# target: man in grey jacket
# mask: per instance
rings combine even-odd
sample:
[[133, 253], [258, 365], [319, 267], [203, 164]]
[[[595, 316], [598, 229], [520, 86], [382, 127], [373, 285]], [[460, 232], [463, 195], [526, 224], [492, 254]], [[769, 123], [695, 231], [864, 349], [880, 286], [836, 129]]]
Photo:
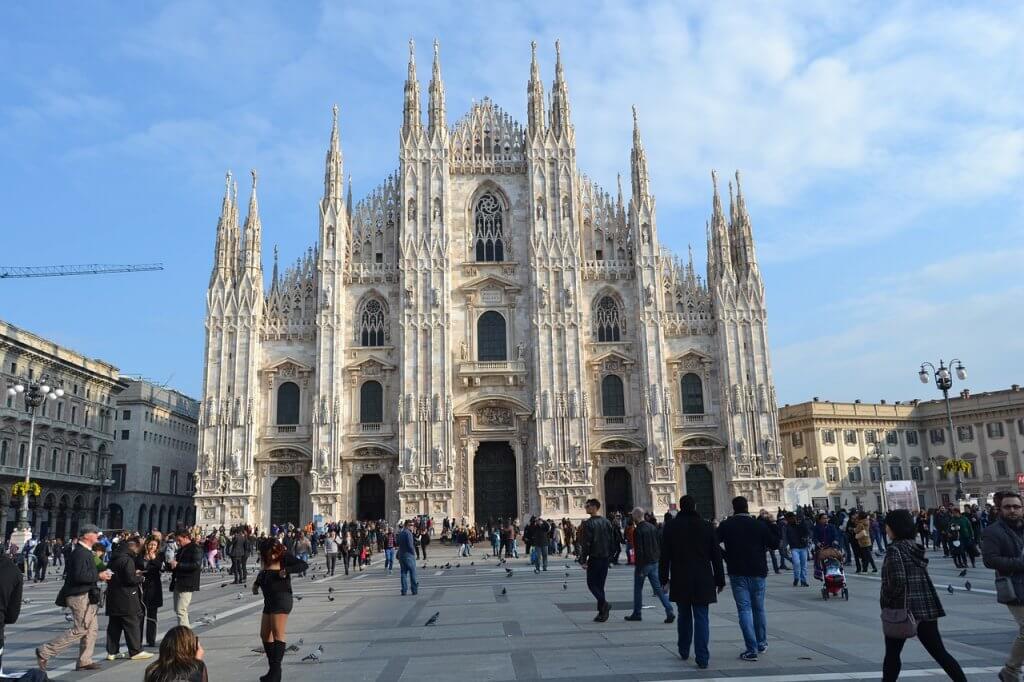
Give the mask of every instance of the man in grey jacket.
[[1019, 634], [1011, 646], [1009, 654], [999, 675], [1001, 682], [1018, 681], [1024, 659], [1024, 504], [1019, 492], [1005, 492], [998, 495], [997, 506], [999, 510], [999, 519], [986, 528], [982, 537], [981, 548], [984, 565], [996, 571], [997, 589], [997, 601], [1005, 604], [1018, 624]]
[[650, 582], [656, 596], [661, 601], [666, 613], [665, 623], [672, 623], [675, 619], [675, 614], [668, 597], [664, 592], [659, 575], [659, 563], [661, 556], [661, 539], [659, 531], [654, 525], [644, 520], [644, 510], [636, 506], [631, 512], [635, 525], [634, 538], [633, 542], [635, 562], [633, 605], [633, 612], [625, 617], [625, 621], [642, 621], [642, 591], [645, 580]]

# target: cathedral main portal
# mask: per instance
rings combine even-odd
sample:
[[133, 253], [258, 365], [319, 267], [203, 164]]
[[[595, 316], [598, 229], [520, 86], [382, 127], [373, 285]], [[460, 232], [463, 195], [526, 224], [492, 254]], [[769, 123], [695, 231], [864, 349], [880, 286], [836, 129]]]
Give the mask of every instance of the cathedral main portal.
[[270, 523], [282, 526], [290, 523], [297, 527], [300, 527], [300, 484], [294, 477], [281, 477], [276, 480], [272, 486], [271, 490]]
[[474, 506], [476, 523], [482, 525], [517, 518], [517, 482], [515, 453], [508, 441], [486, 441], [480, 443], [475, 456], [473, 468], [474, 478]]

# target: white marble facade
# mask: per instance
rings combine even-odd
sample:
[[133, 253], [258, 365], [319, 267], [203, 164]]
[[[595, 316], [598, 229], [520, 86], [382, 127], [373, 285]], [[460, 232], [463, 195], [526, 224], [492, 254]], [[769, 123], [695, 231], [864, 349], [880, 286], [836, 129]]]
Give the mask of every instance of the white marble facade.
[[197, 502], [200, 524], [267, 523], [292, 519], [384, 517], [392, 521], [416, 514], [477, 520], [514, 515], [583, 516], [583, 500], [593, 496], [618, 509], [635, 504], [663, 513], [687, 490], [698, 496], [706, 516], [728, 514], [730, 496], [745, 493], [755, 506], [779, 504], [782, 484], [774, 390], [767, 342], [765, 296], [738, 176], [726, 216], [714, 183], [706, 278], [661, 246], [645, 156], [635, 112], [628, 197], [603, 190], [577, 168], [568, 89], [559, 54], [549, 99], [545, 95], [534, 48], [528, 83], [527, 124], [521, 125], [486, 97], [450, 127], [436, 43], [425, 121], [411, 43], [397, 170], [359, 203], [345, 190], [337, 108], [328, 147], [317, 243], [297, 263], [279, 273], [276, 255], [269, 290], [264, 285], [255, 172], [247, 219], [240, 227], [237, 191], [229, 176], [218, 227], [214, 270], [210, 281]]

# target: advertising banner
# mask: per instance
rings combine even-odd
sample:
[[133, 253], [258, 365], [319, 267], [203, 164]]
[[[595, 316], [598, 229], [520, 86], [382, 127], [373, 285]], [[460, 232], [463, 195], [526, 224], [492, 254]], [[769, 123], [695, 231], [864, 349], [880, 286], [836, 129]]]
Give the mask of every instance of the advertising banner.
[[885, 481], [884, 487], [887, 504], [887, 509], [891, 510], [896, 509], [904, 509], [912, 511], [919, 509], [920, 505], [915, 481], [899, 480], [895, 481]]

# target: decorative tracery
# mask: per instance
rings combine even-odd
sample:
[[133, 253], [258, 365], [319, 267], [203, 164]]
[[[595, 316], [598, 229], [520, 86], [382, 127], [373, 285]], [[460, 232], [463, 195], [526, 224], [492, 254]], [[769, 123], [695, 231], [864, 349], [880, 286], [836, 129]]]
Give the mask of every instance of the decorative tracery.
[[497, 198], [491, 193], [486, 193], [477, 201], [474, 218], [475, 228], [475, 246], [476, 260], [482, 262], [499, 262], [504, 260], [503, 225], [503, 213], [501, 205]]
[[599, 342], [616, 342], [620, 340], [625, 327], [623, 317], [620, 308], [613, 298], [609, 296], [604, 296], [598, 302], [594, 310], [593, 318], [594, 328]]
[[357, 318], [358, 322], [359, 344], [364, 347], [385, 346], [390, 342], [390, 328], [388, 321], [387, 309], [385, 303], [376, 298], [370, 298], [361, 305]]

